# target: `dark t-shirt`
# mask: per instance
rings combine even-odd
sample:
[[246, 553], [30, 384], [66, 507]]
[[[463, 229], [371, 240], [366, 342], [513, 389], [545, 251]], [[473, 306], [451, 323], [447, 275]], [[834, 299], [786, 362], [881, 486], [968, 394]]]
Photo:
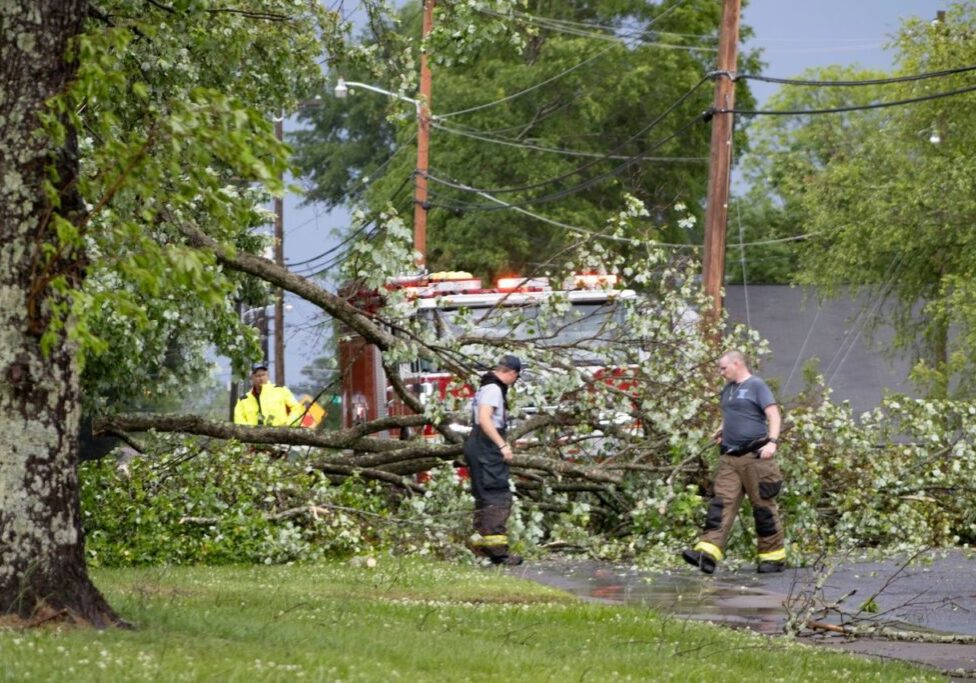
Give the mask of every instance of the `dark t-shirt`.
[[756, 440], [768, 436], [767, 421], [764, 408], [776, 403], [771, 390], [760, 377], [751, 376], [741, 383], [730, 382], [723, 388], [720, 398], [723, 420], [722, 445], [728, 449], [739, 449], [747, 446]]

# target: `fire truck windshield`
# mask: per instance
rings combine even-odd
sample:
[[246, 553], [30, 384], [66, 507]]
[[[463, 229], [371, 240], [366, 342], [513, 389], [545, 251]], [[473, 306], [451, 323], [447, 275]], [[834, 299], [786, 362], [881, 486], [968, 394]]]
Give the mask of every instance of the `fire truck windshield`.
[[[539, 346], [570, 348], [575, 362], [582, 364], [606, 364], [608, 343], [623, 337], [623, 310], [612, 301], [573, 303], [572, 308], [561, 316], [543, 319], [538, 304], [533, 303], [512, 307], [472, 307], [448, 310], [434, 308], [423, 311], [421, 315], [431, 315], [432, 323], [440, 337], [456, 337], [461, 335], [494, 339], [533, 339]], [[471, 326], [461, 322], [462, 316]]]

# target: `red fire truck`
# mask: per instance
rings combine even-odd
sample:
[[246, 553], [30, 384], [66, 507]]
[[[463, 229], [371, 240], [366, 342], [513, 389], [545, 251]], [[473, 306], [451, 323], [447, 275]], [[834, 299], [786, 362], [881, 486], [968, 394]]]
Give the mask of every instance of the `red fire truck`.
[[[475, 335], [495, 339], [537, 339], [536, 343], [574, 346], [574, 361], [581, 365], [599, 365], [596, 351], [588, 352], [588, 343], [599, 336], [611, 320], [622, 322], [623, 312], [616, 302], [637, 297], [632, 290], [618, 288], [615, 276], [584, 274], [573, 276], [557, 291], [546, 278], [507, 277], [499, 279], [493, 288], [485, 288], [480, 280], [465, 272], [443, 272], [412, 278], [402, 278], [388, 284], [389, 289], [405, 289], [408, 296], [419, 299], [416, 315], [441, 337], [449, 337], [458, 331], [459, 315], [473, 321]], [[346, 427], [387, 416], [410, 413], [393, 391], [386, 378], [379, 350], [351, 331], [340, 330], [339, 363], [342, 375], [342, 425]], [[423, 358], [401, 365], [400, 375], [423, 404], [435, 396], [443, 398], [451, 388], [453, 376]], [[569, 304], [568, 311], [555, 321], [549, 320], [545, 331], [534, 322], [541, 303], [558, 293]], [[519, 323], [513, 328], [504, 313], [511, 307], [519, 307]], [[361, 305], [374, 308], [379, 300], [375, 293], [371, 296], [356, 296]], [[436, 433], [429, 425], [422, 433], [433, 439]], [[406, 437], [406, 430], [390, 436]], [[470, 393], [470, 387], [458, 390], [454, 390]]]

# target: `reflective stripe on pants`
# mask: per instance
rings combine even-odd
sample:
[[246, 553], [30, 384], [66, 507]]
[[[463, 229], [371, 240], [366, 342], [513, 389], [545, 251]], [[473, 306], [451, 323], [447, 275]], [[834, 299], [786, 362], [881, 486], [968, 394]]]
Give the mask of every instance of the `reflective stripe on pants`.
[[510, 515], [513, 499], [509, 484], [509, 465], [504, 461], [501, 450], [476, 426], [464, 442], [464, 453], [469, 469], [472, 493], [475, 501], [473, 520], [474, 531], [483, 538], [479, 544], [488, 556], [495, 557], [505, 557], [508, 553], [507, 530], [507, 521]]
[[720, 551], [719, 560], [724, 550], [728, 537], [744, 497], [748, 496], [752, 506], [758, 541], [758, 551], [761, 560], [785, 559], [784, 535], [775, 498], [782, 486], [782, 476], [775, 458], [761, 459], [752, 454], [739, 456], [721, 455], [713, 486], [714, 492], [709, 504], [705, 528], [700, 538], [700, 542], [712, 545]]

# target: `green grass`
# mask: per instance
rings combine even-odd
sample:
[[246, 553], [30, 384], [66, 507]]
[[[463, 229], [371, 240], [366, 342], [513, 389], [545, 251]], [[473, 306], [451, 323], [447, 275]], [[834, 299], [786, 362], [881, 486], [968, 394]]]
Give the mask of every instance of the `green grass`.
[[0, 680], [75, 681], [428, 681], [667, 681], [942, 680], [937, 675], [897, 663], [879, 663], [770, 638], [662, 617], [641, 608], [588, 604], [536, 584], [507, 577], [496, 570], [457, 566], [414, 559], [381, 558], [376, 568], [340, 563], [312, 566], [224, 567], [97, 570], [93, 577], [114, 606], [138, 627], [134, 630], [91, 631], [62, 626], [32, 630], [0, 630]]

